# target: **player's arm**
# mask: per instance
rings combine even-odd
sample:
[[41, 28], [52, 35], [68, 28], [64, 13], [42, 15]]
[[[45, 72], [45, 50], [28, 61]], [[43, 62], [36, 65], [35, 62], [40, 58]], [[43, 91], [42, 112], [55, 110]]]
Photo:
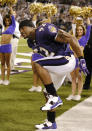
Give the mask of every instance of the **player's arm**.
[[68, 33], [64, 31], [59, 29], [57, 34], [55, 38], [56, 41], [59, 42], [63, 42], [67, 44], [68, 43], [69, 43], [73, 50], [75, 52], [78, 57], [83, 56], [83, 53], [77, 39], [75, 39], [77, 38]]

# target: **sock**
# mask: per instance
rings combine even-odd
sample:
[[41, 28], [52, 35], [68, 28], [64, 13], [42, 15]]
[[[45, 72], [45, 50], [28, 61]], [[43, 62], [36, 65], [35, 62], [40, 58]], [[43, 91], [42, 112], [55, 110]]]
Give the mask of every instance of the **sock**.
[[55, 122], [55, 118], [56, 112], [55, 111], [53, 112], [48, 111], [47, 113], [47, 117], [48, 121], [51, 121], [49, 122], [54, 123]]
[[52, 82], [51, 84], [45, 85], [45, 86], [47, 93], [48, 93], [54, 96], [57, 96], [56, 90]]

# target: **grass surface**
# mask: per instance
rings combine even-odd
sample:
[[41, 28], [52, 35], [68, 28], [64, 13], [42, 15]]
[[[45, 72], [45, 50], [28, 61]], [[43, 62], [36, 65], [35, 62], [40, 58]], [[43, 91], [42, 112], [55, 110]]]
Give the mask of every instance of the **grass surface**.
[[[35, 131], [35, 124], [37, 124], [41, 122], [43, 122], [44, 119], [46, 119], [46, 112], [41, 112], [40, 110], [40, 106], [44, 105], [45, 101], [45, 100], [42, 93], [30, 92], [28, 92], [28, 89], [31, 88], [33, 80], [32, 76], [34, 72], [30, 71], [29, 72], [13, 75], [12, 74], [10, 78], [11, 84], [7, 86], [0, 85], [0, 131]], [[66, 85], [61, 87], [58, 91], [58, 95], [62, 98], [64, 105], [58, 108], [57, 109], [57, 116], [58, 116], [68, 110], [72, 107], [79, 103], [79, 102], [71, 101], [66, 101], [65, 99], [71, 92], [71, 85], [69, 84]], [[82, 101], [88, 97], [92, 95], [92, 88], [90, 90], [82, 92], [82, 98], [80, 102]], [[30, 52], [30, 50], [26, 45], [24, 48], [20, 46], [18, 48], [18, 52]], [[22, 39], [21, 38], [19, 45], [21, 45], [21, 43], [26, 43], [26, 41]], [[91, 85], [92, 86], [92, 82]]]

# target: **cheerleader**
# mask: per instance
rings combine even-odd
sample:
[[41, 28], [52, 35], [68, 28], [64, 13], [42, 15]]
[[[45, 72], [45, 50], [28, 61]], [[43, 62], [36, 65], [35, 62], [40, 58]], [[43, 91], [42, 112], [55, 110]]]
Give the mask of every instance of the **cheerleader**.
[[[9, 82], [10, 74], [10, 60], [12, 49], [10, 42], [14, 33], [16, 25], [15, 23], [15, 19], [13, 15], [14, 13], [14, 12], [11, 5], [9, 5], [10, 11], [11, 14], [6, 15], [3, 20], [4, 30], [3, 34], [2, 32], [1, 41], [0, 51], [1, 55], [1, 77], [0, 84], [7, 85], [9, 85], [10, 81]], [[6, 63], [7, 71], [7, 78], [5, 81], [5, 65]]]

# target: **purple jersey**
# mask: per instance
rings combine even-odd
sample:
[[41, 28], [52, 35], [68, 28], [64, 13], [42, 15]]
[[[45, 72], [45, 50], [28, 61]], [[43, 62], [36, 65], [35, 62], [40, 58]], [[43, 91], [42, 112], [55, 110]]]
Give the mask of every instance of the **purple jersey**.
[[50, 56], [65, 55], [70, 55], [71, 53], [71, 51], [67, 49], [68, 44], [57, 42], [55, 40], [56, 34], [57, 36], [58, 29], [55, 25], [47, 23], [46, 24], [42, 24], [41, 26], [37, 28], [36, 33], [36, 40], [34, 41], [33, 42], [30, 38], [27, 40], [28, 46], [34, 50], [35, 49], [37, 49], [39, 54], [43, 55], [44, 56]]
[[34, 50], [37, 46], [34, 39], [34, 42], [33, 40], [29, 38], [27, 39], [28, 47], [33, 49]]
[[65, 55], [66, 52], [65, 51], [67, 46], [68, 45], [63, 43], [57, 42], [56, 43], [55, 38], [57, 34], [58, 30], [58, 29], [55, 25], [47, 23], [46, 24], [42, 24], [41, 26], [37, 28], [36, 33], [36, 43], [38, 46], [39, 53], [40, 53], [45, 56], [52, 56], [61, 55]]

